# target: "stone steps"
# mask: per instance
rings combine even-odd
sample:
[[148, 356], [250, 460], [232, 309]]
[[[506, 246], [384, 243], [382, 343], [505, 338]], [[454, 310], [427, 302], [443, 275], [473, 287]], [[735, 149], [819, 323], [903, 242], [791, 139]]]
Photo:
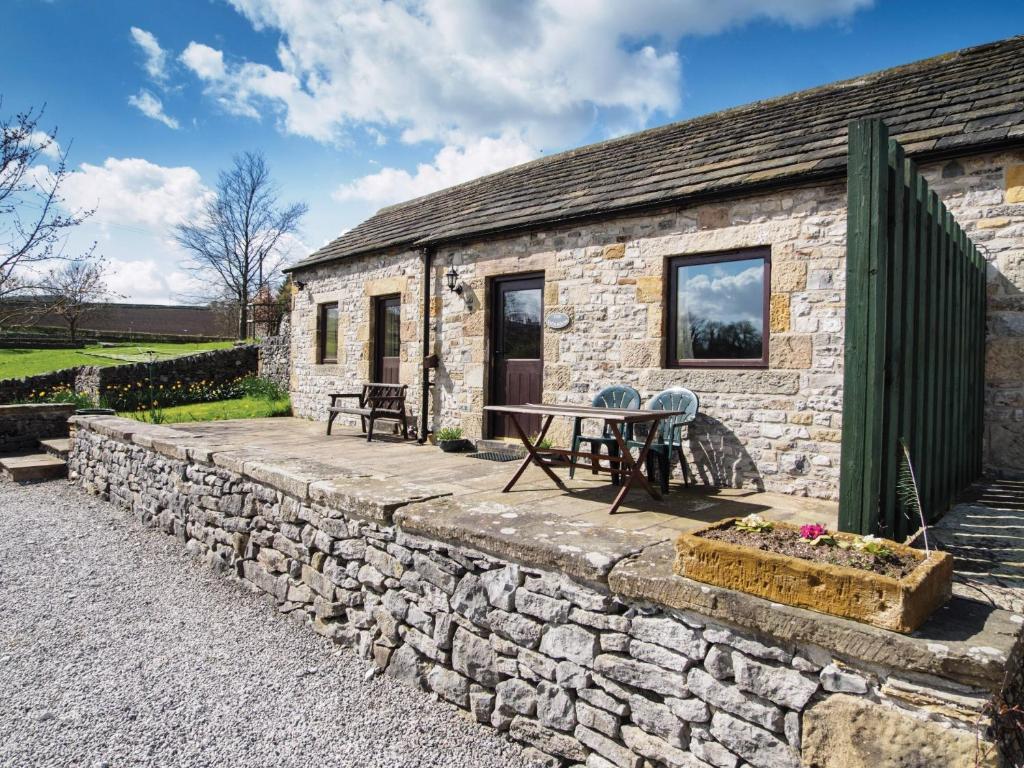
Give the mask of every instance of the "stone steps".
[[48, 453], [34, 453], [0, 457], [0, 474], [16, 482], [44, 480], [61, 478], [67, 476], [67, 465], [64, 460]]
[[67, 459], [71, 446], [71, 442], [70, 438], [52, 438], [50, 439], [43, 439], [38, 441], [40, 446], [44, 452], [56, 458], [63, 460]]

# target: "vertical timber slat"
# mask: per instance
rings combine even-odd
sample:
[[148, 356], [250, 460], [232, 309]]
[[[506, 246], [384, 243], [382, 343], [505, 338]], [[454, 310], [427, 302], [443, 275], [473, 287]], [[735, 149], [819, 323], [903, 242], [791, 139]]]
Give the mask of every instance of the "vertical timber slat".
[[850, 123], [848, 165], [847, 271], [842, 452], [840, 487], [840, 529], [862, 533], [880, 533], [901, 539], [915, 530], [919, 520], [902, 506], [897, 489], [901, 440], [905, 440], [914, 463], [927, 520], [934, 521], [981, 472], [984, 429], [984, 395], [986, 264], [982, 255], [897, 142], [889, 140], [886, 125], [876, 118]]

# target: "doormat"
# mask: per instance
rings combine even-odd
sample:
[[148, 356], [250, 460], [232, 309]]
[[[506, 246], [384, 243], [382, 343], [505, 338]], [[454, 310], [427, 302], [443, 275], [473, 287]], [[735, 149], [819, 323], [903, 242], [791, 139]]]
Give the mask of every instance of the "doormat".
[[524, 459], [526, 454], [521, 454], [502, 451], [483, 451], [467, 454], [467, 457], [491, 461], [504, 462], [520, 460]]

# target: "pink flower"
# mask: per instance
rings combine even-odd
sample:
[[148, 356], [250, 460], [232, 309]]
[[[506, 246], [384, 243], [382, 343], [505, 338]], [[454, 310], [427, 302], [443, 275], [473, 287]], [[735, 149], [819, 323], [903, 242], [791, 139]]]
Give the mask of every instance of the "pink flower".
[[801, 526], [800, 531], [800, 538], [810, 541], [829, 534], [825, 526], [818, 524], [809, 524]]

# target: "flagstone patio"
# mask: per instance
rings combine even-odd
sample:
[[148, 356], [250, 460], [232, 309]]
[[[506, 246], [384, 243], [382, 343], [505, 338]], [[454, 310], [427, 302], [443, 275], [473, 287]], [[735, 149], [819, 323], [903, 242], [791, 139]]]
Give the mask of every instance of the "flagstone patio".
[[449, 495], [460, 504], [508, 506], [510, 513], [527, 510], [555, 515], [568, 521], [608, 527], [644, 534], [649, 540], [664, 540], [707, 523], [729, 517], [756, 513], [770, 519], [797, 522], [818, 522], [834, 528], [838, 516], [835, 503], [749, 489], [715, 488], [697, 484], [687, 489], [678, 479], [660, 502], [638, 488], [632, 491], [616, 515], [607, 514], [617, 490], [606, 476], [577, 470], [575, 479], [570, 479], [567, 470], [556, 470], [570, 490], [563, 493], [537, 467], [530, 467], [511, 493], [500, 493], [520, 461], [496, 462], [441, 452], [437, 447], [383, 437], [369, 442], [353, 428], [336, 427], [331, 437], [324, 434], [323, 424], [292, 418], [186, 423], [175, 427], [198, 437], [205, 445], [216, 444], [220, 451], [244, 451], [252, 460], [279, 461], [297, 467], [296, 462], [306, 462], [306, 472], [323, 480], [360, 477], [387, 483], [395, 494], [403, 488], [419, 493], [428, 486], [432, 495]]

